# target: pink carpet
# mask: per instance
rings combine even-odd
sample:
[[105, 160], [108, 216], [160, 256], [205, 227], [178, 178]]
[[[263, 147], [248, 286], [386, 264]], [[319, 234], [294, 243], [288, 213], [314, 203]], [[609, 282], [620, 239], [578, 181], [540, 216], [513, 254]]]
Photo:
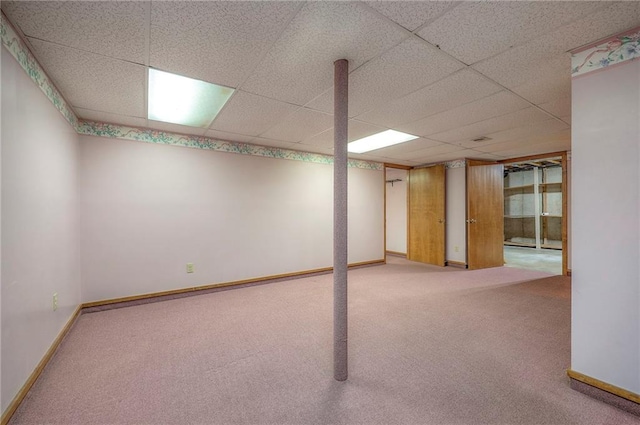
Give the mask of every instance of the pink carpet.
[[391, 257], [387, 265], [349, 271], [349, 345], [350, 373], [348, 382], [335, 382], [332, 377], [332, 275], [322, 275], [82, 315], [12, 420], [11, 424], [343, 424], [639, 424], [639, 418], [570, 389], [565, 371], [570, 365], [570, 278], [504, 267], [477, 271], [433, 267]]

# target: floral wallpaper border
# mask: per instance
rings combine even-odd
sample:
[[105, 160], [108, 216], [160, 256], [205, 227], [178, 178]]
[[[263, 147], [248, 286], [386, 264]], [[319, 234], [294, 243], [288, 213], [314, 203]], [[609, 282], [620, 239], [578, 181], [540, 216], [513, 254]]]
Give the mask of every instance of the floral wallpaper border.
[[[115, 138], [159, 144], [179, 146], [223, 152], [272, 158], [293, 160], [323, 164], [333, 164], [334, 160], [333, 156], [251, 144], [218, 140], [205, 137], [184, 135], [148, 129], [144, 129], [89, 121], [82, 121], [78, 127], [78, 133], [86, 135]], [[384, 169], [384, 164], [380, 163], [351, 159], [347, 161], [349, 167], [380, 171]]]
[[572, 77], [576, 77], [587, 73], [605, 68], [620, 63], [640, 58], [640, 26], [631, 30], [605, 40], [599, 43], [580, 50], [574, 50], [572, 53]]
[[[205, 137], [190, 136], [148, 129], [142, 129], [111, 124], [80, 120], [61, 95], [3, 13], [0, 13], [0, 36], [2, 43], [18, 62], [27, 74], [38, 86], [56, 108], [79, 134], [108, 137], [153, 143], [179, 146], [279, 159], [285, 159], [324, 164], [333, 164], [333, 156], [243, 143], [217, 140]], [[348, 160], [348, 167], [382, 171], [385, 164], [353, 159]]]
[[78, 123], [78, 119], [76, 115], [66, 102], [60, 93], [48, 77], [28, 48], [21, 39], [3, 13], [0, 16], [0, 38], [3, 44], [28, 75], [37, 85], [51, 102], [72, 126], [77, 129]]
[[463, 168], [466, 166], [466, 160], [464, 159], [459, 159], [455, 160], [449, 161], [445, 163], [445, 167], [446, 169]]

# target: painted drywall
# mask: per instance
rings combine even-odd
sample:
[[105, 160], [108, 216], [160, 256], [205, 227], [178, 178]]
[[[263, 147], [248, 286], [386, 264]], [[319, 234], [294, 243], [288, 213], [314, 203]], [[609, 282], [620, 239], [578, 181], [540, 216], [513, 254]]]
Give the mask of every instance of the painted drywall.
[[576, 371], [636, 393], [640, 393], [640, 175], [640, 61], [632, 61], [572, 79], [572, 239], [572, 368]]
[[[78, 135], [7, 51], [2, 47], [1, 65], [2, 69], [1, 153], [1, 243], [2, 247], [1, 260], [1, 326], [2, 412], [5, 410], [60, 332], [80, 302], [80, 277], [78, 243], [77, 194], [77, 169]], [[58, 310], [53, 312], [53, 293], [58, 293]]]
[[[80, 162], [80, 193], [83, 301], [93, 301], [329, 267], [333, 260], [333, 167], [329, 165], [234, 154], [81, 135]], [[384, 259], [384, 188], [383, 171], [349, 168], [349, 263]], [[186, 274], [186, 263], [194, 263], [195, 273]]]
[[466, 167], [446, 168], [446, 260], [450, 262], [462, 263], [466, 264]]
[[407, 170], [400, 169], [386, 168], [386, 181], [395, 180], [402, 180], [391, 183], [386, 183], [386, 249], [393, 252], [407, 254]]

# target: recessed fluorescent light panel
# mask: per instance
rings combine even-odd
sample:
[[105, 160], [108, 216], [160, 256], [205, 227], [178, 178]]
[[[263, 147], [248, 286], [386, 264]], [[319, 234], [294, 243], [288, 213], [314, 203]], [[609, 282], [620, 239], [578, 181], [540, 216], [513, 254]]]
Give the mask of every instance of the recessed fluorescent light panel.
[[207, 128], [213, 120], [233, 93], [234, 89], [213, 84], [170, 73], [149, 68], [148, 119], [184, 125], [187, 126]]
[[352, 153], [363, 153], [387, 147], [412, 140], [418, 138], [417, 136], [393, 130], [388, 130], [354, 141], [348, 144], [348, 151]]

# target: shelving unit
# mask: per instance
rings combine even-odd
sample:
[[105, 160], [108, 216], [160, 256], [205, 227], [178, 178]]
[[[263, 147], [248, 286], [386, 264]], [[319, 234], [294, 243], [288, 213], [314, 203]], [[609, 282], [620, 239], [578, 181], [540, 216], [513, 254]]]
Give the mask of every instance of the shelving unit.
[[543, 161], [539, 165], [535, 165], [511, 168], [505, 172], [504, 189], [504, 223], [505, 245], [533, 247], [540, 248], [562, 249], [562, 169], [560, 165], [553, 162], [546, 166]]

